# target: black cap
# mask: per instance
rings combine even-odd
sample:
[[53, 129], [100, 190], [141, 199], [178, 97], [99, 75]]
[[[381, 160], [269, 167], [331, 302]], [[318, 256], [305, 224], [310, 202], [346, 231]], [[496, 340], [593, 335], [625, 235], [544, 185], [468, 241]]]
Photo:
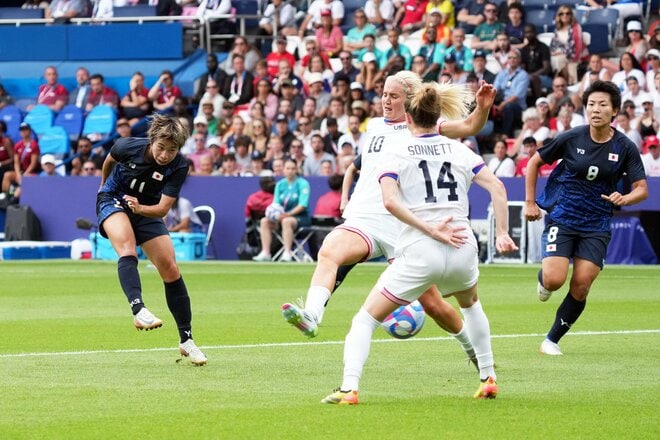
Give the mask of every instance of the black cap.
[[31, 129], [31, 125], [26, 122], [22, 122], [19, 126], [19, 129]]
[[456, 62], [456, 57], [454, 53], [452, 52], [445, 55], [444, 60], [446, 62]]
[[276, 122], [288, 122], [288, 119], [286, 115], [281, 113], [278, 113], [276, 117]]
[[256, 150], [252, 152], [251, 157], [252, 160], [263, 160], [264, 158], [264, 154], [261, 152], [257, 150]]
[[484, 50], [479, 49], [474, 52], [473, 58], [476, 58], [481, 57], [485, 59], [486, 58], [486, 54]]

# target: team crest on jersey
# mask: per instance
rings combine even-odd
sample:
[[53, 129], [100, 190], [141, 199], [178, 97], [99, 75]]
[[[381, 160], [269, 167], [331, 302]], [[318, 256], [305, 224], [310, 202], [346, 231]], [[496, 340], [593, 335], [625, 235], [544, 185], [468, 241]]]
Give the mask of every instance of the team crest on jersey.
[[609, 153], [608, 156], [608, 160], [610, 161], [617, 162], [618, 160], [619, 155], [614, 153]]
[[546, 252], [555, 252], [556, 250], [556, 244], [552, 243], [554, 244], [547, 244], [546, 247]]
[[156, 171], [154, 171], [153, 175], [152, 173], [152, 178], [158, 181], [162, 181], [164, 177], [163, 175]]

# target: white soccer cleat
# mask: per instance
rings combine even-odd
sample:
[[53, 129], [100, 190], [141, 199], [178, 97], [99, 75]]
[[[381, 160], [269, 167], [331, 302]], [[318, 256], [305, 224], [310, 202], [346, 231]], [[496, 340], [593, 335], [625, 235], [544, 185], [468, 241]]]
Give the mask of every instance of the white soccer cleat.
[[161, 327], [163, 325], [163, 321], [154, 315], [144, 306], [134, 317], [134, 326], [139, 330], [149, 330]]
[[207, 357], [203, 353], [196, 345], [192, 339], [188, 339], [186, 342], [179, 344], [179, 350], [181, 355], [185, 357], [189, 357], [190, 361], [197, 366], [202, 366], [207, 364]]
[[537, 291], [538, 297], [540, 301], [545, 302], [551, 297], [553, 292], [543, 287], [541, 283], [539, 282], [538, 281], [537, 287]]
[[542, 343], [540, 348], [540, 352], [543, 354], [554, 356], [560, 355], [564, 355], [563, 354], [560, 349], [559, 345], [547, 339], [545, 339]]

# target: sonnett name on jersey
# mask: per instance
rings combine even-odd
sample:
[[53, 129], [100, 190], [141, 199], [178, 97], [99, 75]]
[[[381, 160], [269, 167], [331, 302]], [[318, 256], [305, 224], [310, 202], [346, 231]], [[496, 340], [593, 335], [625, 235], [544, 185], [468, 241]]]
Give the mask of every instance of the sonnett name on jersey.
[[408, 146], [408, 151], [410, 156], [421, 155], [443, 155], [452, 153], [452, 145], [448, 143], [442, 143], [440, 144], [435, 144], [413, 145]]

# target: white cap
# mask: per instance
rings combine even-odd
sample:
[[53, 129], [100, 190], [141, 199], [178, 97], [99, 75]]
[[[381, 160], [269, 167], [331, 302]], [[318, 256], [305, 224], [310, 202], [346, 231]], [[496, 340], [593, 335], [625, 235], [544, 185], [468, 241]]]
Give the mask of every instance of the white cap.
[[540, 97], [535, 101], [535, 105], [537, 106], [542, 103], [548, 104], [549, 106], [549, 100], [545, 97]]
[[641, 22], [634, 20], [627, 23], [626, 31], [642, 31], [642, 27]]
[[50, 154], [44, 154], [41, 158], [41, 164], [44, 165], [48, 163], [55, 165], [55, 159], [54, 155]]
[[367, 52], [363, 55], [362, 60], [364, 62], [372, 62], [376, 61], [376, 57], [374, 53], [372, 52]]
[[652, 48], [646, 52], [645, 57], [654, 56], [658, 58], [660, 58], [660, 52], [658, 49]]
[[319, 82], [323, 82], [323, 76], [321, 73], [317, 72], [313, 72], [308, 75], [308, 84], [311, 84], [309, 85]]
[[208, 125], [208, 123], [207, 118], [203, 115], [198, 115], [194, 118], [193, 125], [195, 125], [199, 123], [206, 125]]
[[359, 82], [355, 81], [350, 84], [350, 90], [363, 90], [364, 88], [362, 84]]

